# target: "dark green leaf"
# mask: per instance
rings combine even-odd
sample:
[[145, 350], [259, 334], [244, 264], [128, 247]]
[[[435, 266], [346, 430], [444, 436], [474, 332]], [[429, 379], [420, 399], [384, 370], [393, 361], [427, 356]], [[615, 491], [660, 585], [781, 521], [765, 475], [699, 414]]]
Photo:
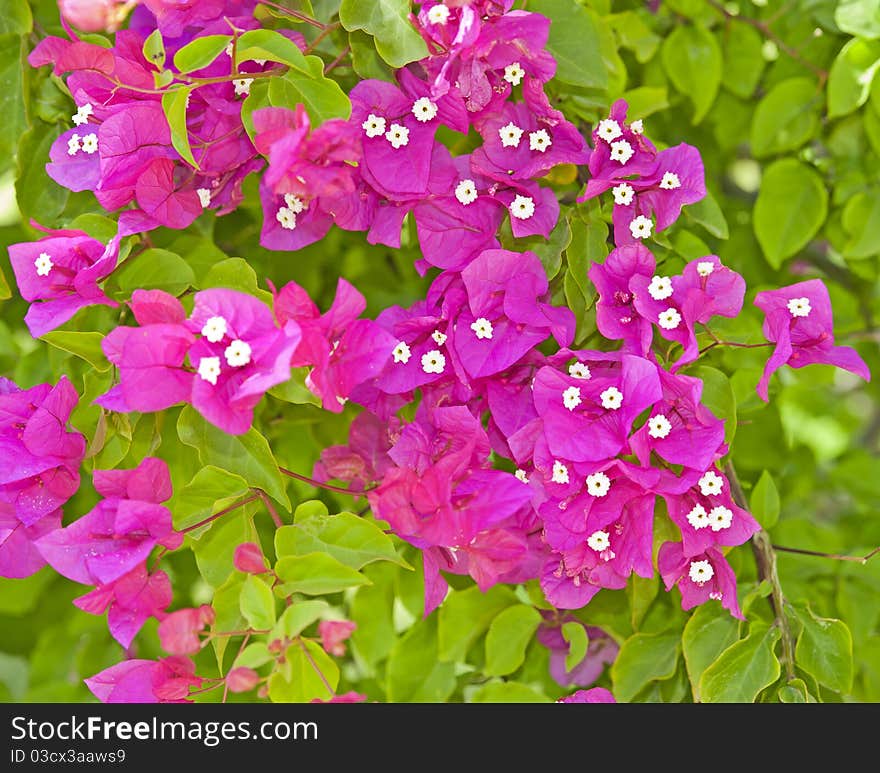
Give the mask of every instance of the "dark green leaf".
[[798, 609], [798, 617], [803, 625], [803, 629], [797, 641], [795, 652], [795, 659], [799, 667], [815, 677], [817, 681], [834, 691], [845, 693], [851, 689], [853, 677], [853, 650], [851, 634], [846, 624], [842, 620], [817, 617], [808, 606], [805, 610]]
[[702, 604], [694, 611], [685, 626], [682, 636], [682, 649], [689, 679], [691, 683], [694, 700], [700, 701], [699, 685], [702, 675], [724, 650], [738, 640], [738, 622], [725, 610], [719, 609], [717, 605]]
[[551, 20], [548, 48], [557, 61], [556, 79], [577, 86], [599, 89], [607, 88], [608, 80], [602, 60], [598, 54], [601, 47], [596, 23], [597, 17], [581, 6], [568, 0], [531, 0], [529, 10], [542, 14]]
[[731, 702], [750, 703], [755, 701], [759, 693], [779, 677], [780, 665], [774, 650], [780, 635], [779, 629], [754, 622], [751, 626], [748, 636], [727, 648], [704, 672], [698, 684], [702, 702]]
[[780, 501], [778, 492], [772, 477], [765, 469], [751, 493], [750, 500], [750, 512], [765, 530], [773, 527], [778, 520], [780, 509]]

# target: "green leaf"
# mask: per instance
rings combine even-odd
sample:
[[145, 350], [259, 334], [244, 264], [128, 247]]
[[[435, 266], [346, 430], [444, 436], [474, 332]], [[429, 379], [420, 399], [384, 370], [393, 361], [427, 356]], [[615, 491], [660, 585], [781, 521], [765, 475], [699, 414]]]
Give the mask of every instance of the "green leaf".
[[659, 590], [659, 577], [643, 578], [633, 574], [627, 587], [627, 593], [630, 599], [631, 621], [634, 630], [637, 630], [657, 595]]
[[247, 646], [235, 659], [233, 663], [233, 667], [246, 667], [255, 669], [273, 660], [275, 656], [269, 652], [267, 644], [263, 642], [256, 642]]
[[867, 102], [874, 76], [880, 63], [880, 41], [872, 41], [856, 38], [847, 42], [840, 51], [831, 67], [828, 80], [828, 116], [832, 118], [848, 114]]
[[208, 271], [201, 284], [200, 289], [219, 287], [237, 290], [253, 295], [268, 303], [272, 303], [272, 294], [258, 288], [256, 272], [243, 258], [229, 258], [218, 262]]
[[765, 469], [750, 494], [750, 512], [765, 530], [773, 527], [778, 520], [780, 509], [780, 500], [778, 492], [772, 477]]
[[299, 555], [315, 552], [326, 552], [345, 565], [358, 569], [369, 563], [380, 560], [389, 561], [408, 567], [403, 558], [398, 555], [390, 538], [374, 524], [351, 513], [345, 512], [334, 515], [314, 515], [305, 518], [300, 516], [298, 511], [293, 525], [283, 526], [275, 531], [276, 556]]
[[174, 295], [179, 295], [194, 284], [195, 278], [193, 270], [182, 257], [165, 249], [150, 248], [125, 262], [114, 274], [120, 290], [129, 294], [138, 289], [159, 289]]
[[717, 659], [719, 655], [738, 639], [738, 622], [726, 610], [720, 609], [715, 605], [703, 604], [698, 607], [687, 621], [682, 634], [682, 649], [688, 676], [691, 684], [694, 700], [699, 701], [701, 696], [699, 689], [700, 679], [707, 668]]
[[53, 331], [43, 335], [40, 339], [57, 348], [75, 355], [89, 363], [96, 371], [103, 372], [109, 370], [110, 364], [105, 357], [101, 348], [101, 342], [104, 337], [101, 333], [91, 332]]
[[688, 97], [694, 105], [693, 123], [697, 124], [706, 116], [717, 94], [721, 82], [722, 70], [722, 58], [720, 49], [712, 33], [700, 26], [677, 26], [665, 40], [662, 47], [661, 56], [664, 68], [678, 91]]
[[355, 73], [362, 79], [377, 79], [393, 82], [392, 70], [388, 65], [379, 55], [374, 44], [373, 38], [361, 30], [356, 30], [349, 33], [349, 43], [351, 47], [352, 67]]
[[307, 74], [292, 70], [282, 77], [270, 79], [268, 96], [271, 105], [291, 107], [303, 103], [314, 127], [334, 118], [348, 119], [351, 111], [350, 100], [335, 80], [324, 77], [322, 60], [316, 56], [307, 56], [306, 61], [309, 70]]
[[[186, 486], [175, 493], [172, 509], [175, 528], [179, 530], [192, 526], [229, 506], [247, 494], [248, 488], [246, 481], [241, 477], [214, 466], [208, 465], [200, 469]], [[194, 536], [198, 533], [194, 531], [190, 536]]]
[[229, 35], [207, 35], [196, 38], [178, 50], [173, 57], [174, 66], [180, 73], [184, 74], [199, 70], [210, 64], [225, 50], [233, 38]]
[[819, 124], [819, 108], [821, 104], [821, 91], [813, 79], [805, 77], [794, 77], [776, 84], [757, 104], [751, 125], [750, 140], [753, 155], [758, 158], [798, 148], [812, 137]]
[[164, 69], [166, 58], [166, 53], [162, 34], [160, 30], [156, 29], [145, 39], [142, 49], [144, 57], [147, 61], [153, 63], [160, 71]]
[[306, 58], [296, 44], [278, 31], [267, 29], [257, 29], [244, 32], [237, 41], [236, 58], [238, 64], [245, 61], [263, 59], [284, 64], [293, 69], [306, 73], [310, 72], [306, 62]]
[[564, 640], [568, 643], [569, 647], [565, 662], [566, 672], [570, 672], [578, 665], [582, 662], [587, 653], [589, 642], [589, 638], [585, 627], [579, 622], [571, 621], [562, 624], [561, 629]]
[[849, 628], [842, 620], [817, 617], [808, 606], [806, 609], [798, 609], [798, 616], [804, 628], [798, 638], [795, 650], [795, 659], [798, 666], [813, 676], [821, 684], [836, 692], [845, 693], [851, 689], [853, 677], [853, 653], [852, 638]]
[[24, 0], [6, 0], [0, 8], [0, 35], [11, 34], [18, 36], [30, 34], [33, 26], [33, 18], [29, 3]]
[[525, 651], [541, 621], [541, 614], [531, 606], [517, 605], [509, 607], [496, 616], [490, 626], [485, 640], [486, 656], [484, 671], [487, 675], [500, 676], [512, 673], [521, 666], [525, 658]]
[[843, 210], [842, 221], [843, 226], [850, 236], [844, 248], [844, 253], [847, 258], [854, 259], [866, 258], [880, 253], [880, 230], [876, 227], [880, 219], [880, 190], [874, 188], [869, 192], [858, 192], [848, 200]]
[[438, 655], [438, 615], [432, 615], [418, 621], [392, 648], [386, 667], [386, 689], [388, 702], [444, 702], [455, 690], [455, 663], [442, 662]]
[[241, 612], [252, 628], [260, 630], [269, 630], [274, 626], [276, 621], [275, 600], [271, 587], [262, 579], [255, 575], [249, 575], [245, 580], [241, 591], [240, 604]]
[[299, 639], [286, 649], [284, 666], [269, 677], [268, 686], [270, 700], [277, 703], [305, 703], [316, 699], [329, 700], [338, 685], [339, 679], [339, 668], [316, 642]]
[[731, 703], [753, 703], [763, 689], [776, 681], [780, 674], [780, 665], [774, 650], [776, 643], [780, 637], [780, 629], [753, 622], [747, 637], [738, 641], [726, 649], [703, 674], [700, 680], [699, 690], [702, 702]]
[[564, 209], [547, 240], [541, 236], [531, 237], [516, 240], [516, 249], [527, 249], [535, 253], [540, 260], [547, 276], [548, 280], [554, 279], [561, 267], [563, 251], [567, 249], [572, 240], [572, 233]]
[[0, 300], [6, 300], [12, 297], [11, 289], [9, 285], [4, 272], [0, 266]]
[[880, 0], [838, 0], [834, 18], [836, 23], [840, 30], [853, 36], [869, 39], [880, 38]]
[[[4, 131], [0, 140], [0, 173], [11, 167], [19, 139], [28, 126], [25, 110], [25, 100], [23, 96], [23, 77], [22, 58], [27, 53], [26, 42], [17, 34], [0, 35], [0, 112], [4, 117]], [[0, 25], [4, 15], [0, 11]]]
[[809, 694], [806, 683], [800, 679], [795, 679], [790, 681], [779, 689], [778, 694], [778, 700], [783, 703], [809, 703]]
[[773, 268], [779, 268], [784, 260], [800, 251], [819, 230], [826, 218], [828, 205], [828, 196], [823, 180], [815, 170], [798, 160], [787, 158], [773, 163], [766, 169], [754, 210], [754, 225], [755, 233], [768, 262]]
[[709, 366], [700, 365], [692, 370], [692, 374], [703, 381], [703, 388], [701, 402], [717, 417], [725, 421], [725, 439], [728, 443], [732, 441], [737, 428], [737, 407], [736, 398], [729, 378], [722, 372]]
[[266, 439], [253, 427], [244, 435], [230, 435], [204, 420], [192, 407], [187, 405], [182, 410], [178, 420], [177, 429], [181, 442], [197, 450], [202, 465], [212, 465], [240, 476], [251, 486], [261, 488], [286, 508], [290, 509], [290, 502], [285, 491], [283, 480]]
[[614, 685], [613, 692], [617, 700], [628, 703], [651, 681], [668, 679], [674, 675], [679, 655], [679, 635], [667, 633], [655, 634], [637, 633], [626, 640], [622, 645], [616, 659], [611, 668], [611, 675]]
[[[227, 581], [234, 570], [233, 557], [236, 546], [252, 538], [252, 530], [249, 522], [242, 512], [228, 515], [228, 520], [219, 520], [199, 539], [193, 542], [192, 546], [199, 572], [206, 582], [216, 589]], [[239, 609], [237, 600], [235, 610]]]
[[49, 178], [45, 171], [51, 145], [64, 128], [37, 122], [33, 127], [22, 135], [18, 145], [17, 153], [16, 198], [24, 220], [32, 218], [45, 225], [51, 224], [58, 216], [66, 204], [70, 194], [69, 190], [57, 184]]
[[597, 16], [579, 5], [568, 0], [533, 0], [529, 4], [529, 10], [542, 14], [551, 20], [549, 37], [547, 48], [557, 61], [556, 80], [586, 88], [603, 89], [608, 86], [608, 78], [600, 53], [600, 40], [596, 22]]
[[283, 582], [279, 589], [285, 595], [296, 593], [303, 593], [309, 595], [320, 595], [337, 592], [352, 587], [369, 584], [369, 580], [364, 575], [325, 553], [316, 552], [303, 555], [281, 557], [277, 562], [275, 568], [276, 573]]
[[439, 610], [438, 658], [445, 662], [463, 660], [474, 642], [489, 626], [491, 622], [500, 612], [516, 603], [516, 597], [510, 589], [497, 584], [484, 593], [477, 587], [451, 592], [444, 601]]
[[186, 162], [196, 169], [199, 168], [192, 151], [187, 124], [187, 106], [189, 97], [196, 86], [187, 86], [170, 89], [162, 95], [162, 107], [170, 130], [172, 145]]
[[550, 703], [551, 701], [546, 695], [525, 684], [513, 681], [493, 681], [482, 686], [471, 695], [470, 703]]
[[765, 65], [765, 61], [762, 55], [763, 37], [755, 28], [749, 25], [734, 22], [725, 29], [723, 37], [724, 65], [722, 84], [726, 89], [740, 98], [747, 99], [752, 96], [761, 78]]
[[729, 227], [723, 212], [711, 192], [707, 192], [706, 196], [698, 202], [686, 207], [684, 211], [688, 216], [703, 227], [712, 235], [721, 239], [727, 239], [729, 235]]
[[295, 602], [292, 606], [286, 608], [276, 623], [269, 636], [269, 640], [286, 637], [291, 639], [297, 636], [310, 625], [327, 613], [331, 607], [323, 600], [303, 600]]
[[112, 219], [96, 213], [85, 213], [75, 218], [70, 224], [70, 229], [83, 231], [96, 240], [106, 243], [110, 241], [118, 232], [118, 223]]
[[398, 68], [427, 56], [429, 52], [424, 41], [409, 21], [408, 16], [412, 9], [410, 0], [372, 0], [368, 3], [361, 0], [343, 0], [339, 9], [339, 18], [342, 25], [347, 31], [363, 30], [374, 37], [376, 49], [381, 57], [392, 67]]
[[291, 379], [271, 388], [267, 394], [284, 402], [295, 404], [321, 406], [321, 399], [305, 385], [305, 380], [311, 371], [309, 367], [291, 368]]

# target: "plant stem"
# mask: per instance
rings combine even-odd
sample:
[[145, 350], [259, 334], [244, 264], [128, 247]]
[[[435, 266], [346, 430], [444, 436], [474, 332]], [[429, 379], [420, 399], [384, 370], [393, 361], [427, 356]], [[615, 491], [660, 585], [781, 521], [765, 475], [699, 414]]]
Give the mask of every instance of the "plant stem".
[[222, 516], [260, 498], [260, 493], [256, 493], [236, 503], [192, 525], [180, 530], [181, 533], [187, 533], [211, 522]]
[[279, 515], [270, 498], [263, 491], [259, 490], [258, 494], [270, 515], [276, 527], [279, 528], [284, 525], [282, 520]]
[[297, 636], [297, 643], [302, 649], [306, 657], [315, 671], [319, 676], [321, 680], [327, 689], [331, 697], [335, 697], [336, 694], [326, 677], [318, 666], [301, 636]]
[[359, 498], [366, 490], [360, 492], [337, 486], [317, 481], [313, 479], [279, 466], [279, 471], [283, 474], [287, 476], [306, 483], [318, 488], [322, 488], [327, 490], [351, 495]]
[[796, 554], [826, 558], [834, 560], [853, 562], [859, 563], [863, 565], [880, 552], [880, 546], [876, 547], [864, 556], [860, 556], [836, 554], [797, 548], [793, 548], [782, 546], [772, 545], [773, 550]]
[[346, 46], [338, 56], [330, 63], [324, 68], [323, 73], [325, 76], [331, 72], [345, 57], [347, 57], [351, 50], [350, 46]]
[[[794, 642], [788, 619], [785, 613], [785, 600], [779, 580], [776, 563], [776, 555], [767, 533], [763, 529], [752, 536], [751, 542], [760, 580], [768, 580], [771, 586], [770, 604], [775, 616], [776, 623], [780, 630], [786, 676], [789, 681], [795, 678], [794, 663]], [[738, 506], [748, 510], [747, 502], [732, 461], [728, 461], [724, 468], [730, 484], [732, 497]]]

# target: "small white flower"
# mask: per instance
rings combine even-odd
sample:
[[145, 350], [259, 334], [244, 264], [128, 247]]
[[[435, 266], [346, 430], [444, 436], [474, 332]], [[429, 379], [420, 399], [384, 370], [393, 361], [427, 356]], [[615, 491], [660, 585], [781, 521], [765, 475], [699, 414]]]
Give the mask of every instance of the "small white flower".
[[245, 96], [249, 95], [251, 86], [253, 82], [253, 78], [233, 79], [234, 90], [236, 96]]
[[82, 150], [90, 155], [95, 153], [98, 149], [98, 139], [96, 133], [91, 133], [84, 136], [82, 140]]
[[635, 134], [641, 135], [644, 131], [643, 126], [643, 119], [638, 119], [629, 124], [630, 131]]
[[700, 261], [697, 265], [697, 272], [699, 276], [703, 277], [707, 277], [714, 271], [715, 265], [712, 261]]
[[579, 387], [571, 386], [564, 390], [562, 394], [563, 404], [569, 411], [573, 411], [582, 401]]
[[610, 143], [622, 135], [622, 130], [618, 123], [614, 120], [609, 118], [599, 122], [597, 129], [597, 133], [599, 137], [608, 143]]
[[524, 130], [511, 122], [499, 129], [499, 135], [503, 147], [518, 147]]
[[89, 117], [93, 114], [93, 107], [91, 103], [86, 103], [78, 107], [77, 112], [72, 117], [73, 123], [77, 126], [81, 126], [88, 122]]
[[392, 351], [393, 359], [394, 363], [401, 363], [406, 364], [409, 360], [411, 356], [411, 350], [407, 343], [400, 341], [396, 345]]
[[535, 213], [535, 205], [534, 200], [530, 197], [521, 195], [517, 195], [511, 204], [509, 209], [512, 216], [522, 220], [530, 218]]
[[667, 171], [664, 174], [659, 185], [660, 188], [666, 190], [673, 190], [681, 187], [681, 183], [680, 179], [676, 173]]
[[600, 553], [606, 550], [610, 547], [610, 536], [608, 532], [599, 530], [589, 536], [587, 540], [587, 545], [595, 551]]
[[286, 193], [284, 196], [284, 200], [287, 207], [289, 209], [295, 214], [299, 214], [304, 211], [307, 207], [305, 203], [299, 196], [291, 193]]
[[490, 320], [483, 317], [480, 317], [470, 324], [470, 328], [478, 339], [492, 339], [493, 333], [493, 326]]
[[245, 366], [251, 362], [251, 348], [249, 344], [239, 339], [235, 339], [225, 348], [224, 355], [227, 363], [233, 367], [241, 367]]
[[634, 151], [630, 143], [625, 140], [619, 140], [612, 143], [610, 157], [618, 162], [622, 165], [626, 164], [634, 154]]
[[266, 59], [254, 59], [250, 61], [252, 61], [260, 66], [261, 66], [265, 65], [268, 60]]
[[397, 123], [392, 123], [385, 135], [385, 137], [390, 144], [396, 149], [407, 145], [409, 137], [409, 129]]
[[663, 312], [659, 314], [658, 319], [659, 326], [667, 330], [672, 330], [677, 328], [681, 322], [682, 318], [678, 310], [672, 307], [669, 307]]
[[529, 142], [530, 150], [544, 152], [553, 144], [550, 136], [546, 130], [540, 128], [540, 130], [529, 133]]
[[730, 527], [733, 519], [733, 513], [729, 508], [722, 506], [717, 506], [712, 508], [708, 515], [708, 519], [713, 532], [717, 532]]
[[514, 86], [518, 86], [526, 74], [519, 62], [513, 62], [505, 67], [504, 72], [504, 80]]
[[700, 530], [708, 526], [709, 526], [709, 517], [707, 512], [702, 505], [696, 504], [693, 508], [687, 515], [687, 519], [690, 525], [696, 530]]
[[586, 477], [587, 490], [590, 495], [599, 498], [605, 497], [610, 489], [611, 485], [611, 480], [604, 472], [596, 472]]
[[708, 471], [699, 479], [698, 483], [702, 495], [706, 496], [719, 495], [723, 489], [723, 478], [715, 473], [713, 470]]
[[649, 419], [647, 423], [649, 437], [656, 439], [663, 439], [668, 436], [672, 428], [671, 424], [665, 415], [661, 414], [657, 414]]
[[629, 227], [633, 238], [640, 239], [650, 237], [652, 232], [653, 224], [650, 219], [643, 215], [640, 215], [632, 220]]
[[35, 261], [34, 264], [38, 276], [48, 276], [54, 265], [50, 255], [44, 252], [41, 252]]
[[439, 374], [444, 372], [446, 361], [445, 356], [438, 350], [433, 350], [421, 356], [421, 360], [422, 368], [425, 373], [432, 373]]
[[591, 373], [589, 367], [585, 364], [580, 362], [576, 362], [569, 365], [568, 370], [569, 375], [573, 378], [587, 380], [591, 378]]
[[287, 207], [280, 207], [276, 214], [276, 219], [282, 227], [287, 230], [294, 230], [296, 227], [296, 215]]
[[442, 25], [446, 24], [450, 16], [450, 10], [446, 5], [441, 3], [430, 8], [427, 15], [428, 21], [433, 24]]
[[223, 51], [227, 54], [225, 55], [232, 57], [233, 55], [233, 46], [232, 42], [229, 42]]
[[210, 189], [204, 188], [197, 189], [197, 194], [199, 198], [201, 206], [204, 208], [210, 207], [211, 199], [211, 193]]
[[432, 338], [437, 345], [441, 346], [445, 344], [448, 338], [448, 336], [440, 331], [435, 329], [431, 335]]
[[81, 143], [80, 136], [75, 133], [68, 140], [68, 155], [72, 156], [76, 155], [81, 148]]
[[635, 192], [633, 187], [625, 182], [611, 188], [615, 204], [623, 206], [627, 206], [631, 204], [634, 198]]
[[551, 480], [553, 483], [565, 484], [569, 483], [569, 476], [568, 469], [565, 464], [557, 460], [553, 464]]
[[600, 394], [600, 398], [602, 407], [609, 410], [616, 410], [621, 407], [623, 399], [623, 394], [615, 387], [609, 387]]
[[384, 135], [386, 130], [386, 120], [385, 118], [371, 113], [362, 123], [362, 127], [367, 137], [372, 138]]
[[528, 475], [524, 469], [517, 469], [514, 474], [517, 480], [527, 484], [529, 481]]
[[204, 380], [215, 386], [221, 371], [219, 357], [201, 357], [198, 367], [198, 375]]
[[427, 97], [423, 97], [416, 100], [412, 106], [412, 113], [419, 122], [425, 123], [431, 121], [437, 116], [438, 110], [438, 106]]
[[455, 189], [455, 195], [457, 199], [461, 204], [466, 206], [474, 202], [479, 197], [474, 180], [468, 179], [464, 179], [458, 183]]
[[787, 304], [787, 307], [792, 317], [808, 317], [811, 311], [811, 305], [809, 299], [805, 297], [790, 299]]
[[721, 601], [722, 601], [723, 597], [723, 594], [719, 591], [713, 591], [709, 593], [709, 598], [714, 600]]
[[689, 570], [689, 576], [692, 582], [701, 586], [712, 579], [714, 576], [714, 570], [711, 564], [706, 560], [691, 562]]
[[669, 297], [673, 294], [672, 280], [668, 277], [654, 275], [647, 289], [651, 297], [655, 300], [663, 300]]
[[220, 316], [211, 316], [205, 323], [200, 333], [211, 343], [219, 343], [226, 336], [227, 330], [227, 323], [224, 317]]

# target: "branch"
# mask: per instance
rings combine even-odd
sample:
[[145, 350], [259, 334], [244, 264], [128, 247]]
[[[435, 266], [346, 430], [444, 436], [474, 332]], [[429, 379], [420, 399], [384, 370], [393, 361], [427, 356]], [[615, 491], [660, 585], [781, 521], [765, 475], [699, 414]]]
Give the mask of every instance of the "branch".
[[259, 490], [258, 494], [270, 515], [276, 527], [279, 528], [283, 526], [283, 522], [279, 515], [270, 498], [263, 491]]
[[[785, 613], [785, 600], [779, 580], [776, 563], [776, 555], [767, 533], [763, 529], [752, 536], [751, 542], [760, 580], [767, 580], [771, 586], [770, 603], [780, 630], [787, 680], [795, 679], [794, 662], [794, 641], [789, 623]], [[732, 496], [737, 505], [744, 509], [748, 509], [748, 505], [732, 461], [728, 461], [724, 468], [730, 484]]]
[[321, 680], [328, 691], [331, 697], [335, 697], [336, 693], [323, 673], [315, 661], [308, 648], [302, 638], [298, 635], [297, 640], [298, 645], [300, 646], [309, 662]]
[[365, 493], [368, 489], [360, 491], [356, 491], [326, 483], [320, 482], [308, 477], [279, 466], [279, 471], [284, 475], [309, 484], [315, 487], [359, 497]]
[[180, 530], [180, 533], [187, 533], [211, 522], [222, 516], [256, 500], [261, 496], [258, 492], [248, 497], [198, 522]]
[[834, 560], [853, 562], [859, 563], [863, 565], [880, 552], [880, 546], [876, 547], [864, 556], [844, 555], [797, 548], [793, 548], [775, 545], [770, 545], [774, 550], [784, 552], [796, 554], [826, 558]]

